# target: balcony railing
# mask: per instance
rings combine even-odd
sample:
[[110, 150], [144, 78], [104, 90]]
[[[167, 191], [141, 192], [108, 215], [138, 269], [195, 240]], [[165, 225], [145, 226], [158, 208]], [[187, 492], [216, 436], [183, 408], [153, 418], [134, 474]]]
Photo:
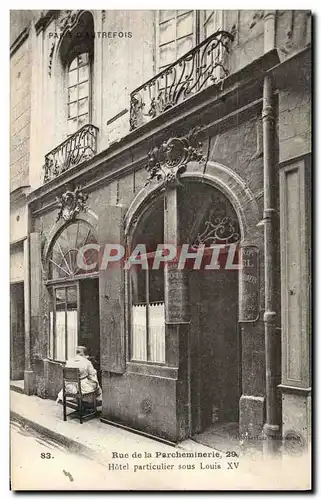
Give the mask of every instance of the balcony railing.
[[88, 159], [92, 158], [97, 153], [97, 134], [99, 129], [93, 125], [87, 124], [80, 129], [45, 156], [44, 175], [44, 183], [48, 182], [70, 168], [79, 164]]
[[135, 90], [131, 93], [130, 112], [130, 129], [133, 130], [150, 120], [212, 84], [217, 84], [228, 75], [228, 71], [226, 62], [230, 44], [234, 39], [234, 35], [226, 31], [218, 31], [181, 57], [175, 62]]

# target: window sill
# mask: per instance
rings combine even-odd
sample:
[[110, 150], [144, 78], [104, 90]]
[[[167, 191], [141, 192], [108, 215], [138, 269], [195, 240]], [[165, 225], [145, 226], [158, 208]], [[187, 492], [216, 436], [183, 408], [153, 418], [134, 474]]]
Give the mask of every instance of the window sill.
[[145, 375], [146, 376], [176, 380], [178, 379], [178, 368], [168, 366], [160, 364], [154, 364], [150, 362], [131, 361], [127, 363], [127, 372], [133, 374]]

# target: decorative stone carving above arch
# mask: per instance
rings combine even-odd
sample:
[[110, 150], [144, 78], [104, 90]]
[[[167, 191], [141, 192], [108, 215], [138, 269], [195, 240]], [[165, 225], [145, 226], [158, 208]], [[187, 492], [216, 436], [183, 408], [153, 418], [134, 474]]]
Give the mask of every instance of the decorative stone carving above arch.
[[[230, 168], [215, 162], [209, 161], [207, 164], [205, 173], [195, 169], [195, 162], [190, 162], [187, 166], [187, 170], [179, 176], [182, 182], [185, 179], [208, 184], [221, 191], [229, 200], [233, 206], [238, 217], [241, 231], [241, 244], [246, 244], [253, 241], [257, 238], [261, 239], [262, 232], [257, 226], [261, 219], [259, 208], [253, 193], [240, 176]], [[163, 188], [163, 181], [159, 180], [154, 183], [149, 183], [140, 190], [132, 201], [125, 216], [124, 224], [125, 234], [128, 236], [133, 232], [144, 212], [155, 198], [161, 195]]]
[[156, 180], [162, 182], [164, 190], [169, 185], [174, 183], [179, 184], [179, 178], [187, 169], [188, 162], [193, 161], [204, 164], [206, 160], [202, 150], [202, 144], [198, 139], [200, 127], [196, 127], [184, 135], [171, 136], [159, 146], [155, 146], [148, 154], [148, 162], [146, 166], [146, 170], [149, 174], [146, 183], [146, 185]]

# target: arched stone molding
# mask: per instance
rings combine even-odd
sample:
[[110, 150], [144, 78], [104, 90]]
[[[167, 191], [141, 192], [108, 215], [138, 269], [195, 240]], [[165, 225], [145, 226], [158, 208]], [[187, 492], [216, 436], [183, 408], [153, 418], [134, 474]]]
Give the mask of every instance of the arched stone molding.
[[[233, 206], [238, 217], [241, 230], [241, 245], [253, 244], [262, 239], [262, 232], [257, 226], [261, 219], [259, 208], [253, 193], [240, 176], [231, 169], [221, 164], [212, 161], [208, 161], [205, 172], [199, 171], [199, 164], [195, 162], [190, 162], [185, 173], [180, 176], [180, 179], [205, 183], [219, 190], [226, 196]], [[132, 234], [140, 219], [145, 211], [155, 198], [161, 195], [163, 191], [163, 182], [151, 183], [141, 189], [131, 203], [126, 214], [124, 223], [126, 236]]]
[[[209, 161], [203, 171], [200, 163], [190, 161], [187, 166], [186, 172], [179, 177], [179, 182], [190, 181], [205, 183], [222, 192], [231, 203], [237, 215], [240, 225], [241, 239], [240, 243], [241, 247], [252, 246], [258, 247], [260, 256], [258, 274], [258, 305], [259, 313], [255, 318], [246, 320], [239, 318], [242, 355], [241, 396], [239, 402], [239, 430], [241, 434], [260, 435], [264, 424], [265, 416], [264, 327], [263, 319], [264, 303], [264, 238], [261, 211], [252, 191], [242, 178], [230, 168], [217, 162]], [[124, 227], [128, 244], [146, 211], [157, 197], [164, 193], [164, 183], [151, 182], [141, 189], [132, 201], [125, 216]], [[246, 269], [242, 267], [239, 271], [239, 311], [246, 309], [247, 299], [246, 294], [242, 288], [245, 279]]]

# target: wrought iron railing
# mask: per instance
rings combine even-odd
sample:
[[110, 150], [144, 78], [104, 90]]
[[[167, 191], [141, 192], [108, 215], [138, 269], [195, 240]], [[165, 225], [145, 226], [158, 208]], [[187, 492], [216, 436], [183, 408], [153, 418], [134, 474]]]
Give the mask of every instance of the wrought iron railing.
[[48, 182], [70, 168], [79, 164], [88, 159], [92, 158], [97, 153], [97, 134], [99, 129], [93, 125], [87, 124], [81, 128], [74, 134], [68, 138], [45, 156], [44, 175], [44, 183]]
[[131, 93], [130, 102], [130, 130], [135, 129], [153, 118], [183, 101], [192, 95], [202, 90], [210, 85], [218, 83], [228, 75], [227, 62], [227, 54], [229, 51], [229, 45], [234, 39], [234, 35], [226, 31], [217, 31], [194, 48]]

